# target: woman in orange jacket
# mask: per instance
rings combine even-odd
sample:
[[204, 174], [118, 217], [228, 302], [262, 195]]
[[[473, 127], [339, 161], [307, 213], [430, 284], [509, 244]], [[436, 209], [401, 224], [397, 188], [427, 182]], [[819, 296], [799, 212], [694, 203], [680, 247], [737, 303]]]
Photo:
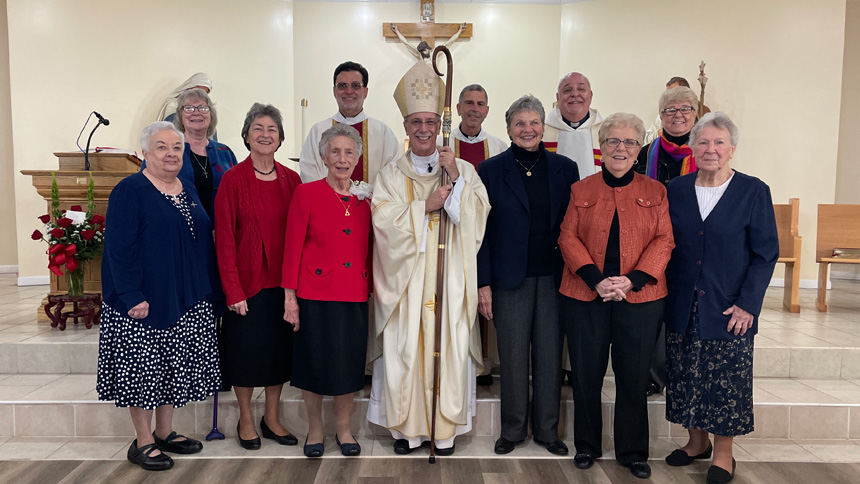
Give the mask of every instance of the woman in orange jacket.
[[598, 134], [602, 153], [602, 171], [574, 184], [559, 240], [565, 267], [560, 291], [563, 296], [560, 310], [567, 335], [573, 377], [575, 466], [588, 469], [601, 454], [602, 417], [600, 396], [611, 348], [616, 384], [615, 426], [614, 430], [616, 460], [638, 478], [649, 478], [651, 471], [647, 463], [649, 442], [646, 387], [652, 350], [657, 337], [667, 289], [664, 272], [674, 245], [665, 188], [657, 182], [632, 170], [644, 137], [643, 122], [634, 115], [618, 113], [606, 118]]

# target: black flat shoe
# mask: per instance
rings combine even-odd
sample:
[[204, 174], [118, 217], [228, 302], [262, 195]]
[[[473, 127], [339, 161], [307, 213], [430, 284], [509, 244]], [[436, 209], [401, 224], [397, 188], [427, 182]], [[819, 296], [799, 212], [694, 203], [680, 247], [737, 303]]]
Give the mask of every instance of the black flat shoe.
[[589, 453], [582, 452], [584, 453], [577, 453], [574, 458], [574, 464], [577, 468], [582, 469], [588, 469], [592, 467], [594, 463], [594, 457]]
[[239, 431], [240, 427], [238, 422], [237, 424], [237, 437], [239, 441], [241, 447], [248, 450], [256, 450], [260, 449], [261, 445], [261, 440], [259, 436], [255, 438], [246, 440], [241, 438]]
[[494, 453], [503, 455], [507, 454], [513, 451], [516, 445], [523, 441], [514, 442], [508, 440], [501, 436], [495, 443], [494, 448]]
[[543, 446], [551, 453], [557, 455], [568, 455], [569, 451], [567, 446], [560, 440], [556, 440], [552, 442], [545, 442], [538, 439], [533, 439], [536, 443]]
[[733, 480], [736, 463], [734, 457], [732, 460], [732, 472], [730, 473], [721, 467], [713, 465], [710, 466], [707, 473], [707, 484], [726, 484]]
[[407, 455], [411, 453], [414, 449], [410, 448], [408, 440], [404, 439], [397, 439], [394, 443], [394, 450], [396, 454], [401, 455]]
[[704, 452], [694, 456], [689, 456], [683, 449], [676, 449], [665, 458], [666, 463], [671, 466], [686, 466], [691, 464], [695, 460], [711, 458], [713, 448], [711, 443], [709, 440], [708, 446]]
[[336, 442], [340, 449], [343, 456], [352, 457], [360, 455], [361, 451], [361, 447], [357, 442], [353, 443], [341, 443], [336, 434]]
[[647, 462], [643, 461], [636, 461], [627, 466], [632, 474], [636, 477], [642, 479], [648, 479], [651, 475], [651, 469]]
[[[164, 439], [159, 438], [154, 431], [153, 435], [155, 443], [161, 452], [167, 452], [179, 454], [192, 454], [199, 453], [203, 448], [202, 442], [194, 439], [190, 439], [173, 431]], [[175, 440], [179, 438], [184, 438], [184, 440]]]
[[307, 436], [305, 443], [303, 447], [303, 452], [306, 457], [311, 458], [318, 458], [323, 456], [324, 452], [324, 441], [320, 443], [313, 444], [307, 445]]
[[277, 435], [269, 428], [265, 422], [264, 416], [261, 420], [260, 425], [262, 436], [265, 438], [274, 440], [281, 445], [293, 446], [298, 444], [297, 438], [293, 434], [288, 434], [281, 436]]
[[440, 456], [448, 456], [453, 455], [455, 450], [455, 446], [453, 445], [449, 448], [439, 448], [434, 446], [435, 454], [435, 455]]
[[146, 445], [139, 448], [137, 446], [137, 439], [135, 439], [129, 448], [127, 454], [128, 461], [139, 466], [145, 470], [154, 471], [168, 470], [174, 466], [174, 460], [163, 452], [155, 456], [151, 456], [152, 452], [159, 449], [155, 443]]
[[488, 374], [486, 375], [480, 375], [476, 377], [476, 384], [479, 386], [491, 386], [493, 383], [493, 378], [492, 374]]

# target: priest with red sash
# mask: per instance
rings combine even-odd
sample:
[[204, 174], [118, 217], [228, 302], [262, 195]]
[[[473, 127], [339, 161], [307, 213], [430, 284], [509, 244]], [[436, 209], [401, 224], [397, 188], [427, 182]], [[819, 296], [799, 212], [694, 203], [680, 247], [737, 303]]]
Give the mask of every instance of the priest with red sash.
[[341, 123], [350, 125], [358, 131], [362, 141], [359, 161], [352, 175], [353, 180], [364, 181], [372, 184], [380, 168], [398, 158], [402, 151], [399, 147], [399, 141], [391, 129], [383, 122], [368, 116], [363, 109], [363, 104], [368, 92], [368, 71], [359, 63], [348, 61], [337, 66], [334, 72], [334, 80], [333, 93], [338, 105], [338, 111], [332, 116], [313, 125], [309, 132], [301, 150], [299, 162], [301, 180], [306, 183], [322, 179], [328, 172], [319, 153], [318, 148], [322, 133], [334, 125]]
[[462, 118], [460, 124], [451, 130], [451, 146], [454, 150], [455, 157], [470, 162], [476, 169], [479, 163], [506, 150], [508, 146], [505, 142], [482, 129], [482, 124], [489, 112], [488, 95], [485, 89], [480, 84], [472, 84], [463, 88], [456, 106], [458, 115]]
[[[467, 161], [477, 169], [479, 163], [505, 151], [509, 147], [504, 141], [486, 132], [482, 127], [483, 121], [487, 118], [489, 110], [488, 95], [485, 89], [479, 84], [471, 84], [462, 89], [456, 106], [458, 115], [462, 118], [460, 124], [451, 130], [451, 140], [450, 144], [454, 151], [455, 157]], [[487, 386], [492, 384], [491, 370], [497, 354], [495, 330], [486, 318], [479, 315], [483, 361], [484, 365], [483, 373], [477, 377], [477, 384]], [[436, 143], [442, 145], [441, 136]]]
[[578, 72], [571, 72], [560, 80], [556, 96], [557, 106], [546, 117], [543, 141], [546, 149], [565, 156], [575, 161], [579, 167], [581, 180], [592, 174], [596, 173], [601, 165], [601, 153], [598, 138], [598, 131], [602, 123], [603, 119], [596, 109], [591, 108], [593, 93], [588, 78]]

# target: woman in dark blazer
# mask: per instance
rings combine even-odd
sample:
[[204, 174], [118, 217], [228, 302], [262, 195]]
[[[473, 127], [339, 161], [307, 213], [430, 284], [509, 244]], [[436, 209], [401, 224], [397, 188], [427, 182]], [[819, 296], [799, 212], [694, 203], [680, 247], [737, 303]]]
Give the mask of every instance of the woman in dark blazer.
[[[722, 111], [705, 114], [692, 130], [690, 142], [698, 167], [698, 172], [671, 180], [667, 189], [676, 246], [666, 272], [669, 292], [665, 319], [667, 338], [667, 419], [688, 429], [689, 441], [685, 446], [672, 452], [665, 460], [671, 465], [680, 466], [710, 457], [713, 449], [713, 465], [709, 468], [707, 483], [728, 483], [734, 476], [735, 461], [732, 457], [732, 438], [753, 431], [752, 375], [753, 341], [762, 304], [779, 252], [777, 231], [769, 187], [758, 179], [733, 170], [730, 165], [738, 140], [738, 129]], [[708, 433], [715, 435], [712, 447]]]
[[284, 319], [295, 326], [292, 385], [301, 389], [309, 420], [309, 429], [303, 452], [308, 457], [320, 457], [324, 453], [322, 411], [323, 395], [333, 395], [337, 433], [336, 440], [344, 456], [358, 456], [362, 450], [350, 430], [354, 393], [364, 388], [364, 375], [368, 319], [369, 244], [371, 231], [370, 192], [366, 183], [352, 185], [351, 176], [358, 162], [362, 140], [356, 130], [347, 124], [337, 124], [322, 133], [318, 149], [328, 172], [324, 179], [299, 186], [294, 195], [289, 214], [286, 235], [282, 285], [285, 291], [285, 308]]
[[492, 207], [487, 224], [486, 235], [478, 255], [479, 311], [488, 319], [493, 319], [496, 327], [500, 366], [501, 404], [501, 435], [494, 447], [496, 454], [507, 454], [527, 436], [529, 419], [529, 366], [532, 370], [532, 431], [534, 440], [556, 455], [567, 455], [567, 446], [558, 438], [562, 333], [557, 307], [557, 293], [563, 262], [556, 243], [561, 222], [569, 200], [571, 185], [579, 178], [577, 164], [564, 156], [548, 152], [541, 141], [544, 129], [545, 111], [539, 99], [527, 94], [515, 101], [505, 114], [508, 134], [513, 142], [508, 150], [481, 163], [478, 172], [487, 190]]
[[604, 119], [598, 134], [602, 155], [602, 171], [572, 185], [570, 202], [561, 230], [559, 244], [565, 263], [561, 307], [567, 338], [573, 377], [575, 457], [574, 464], [581, 469], [592, 467], [594, 458], [602, 456], [602, 427], [601, 392], [611, 350], [616, 389], [614, 436], [616, 460], [638, 478], [648, 478], [651, 472], [648, 464], [649, 434], [646, 389], [651, 354], [657, 337], [667, 291], [664, 272], [674, 245], [665, 188], [658, 182], [637, 173], [633, 169], [645, 132], [642, 121], [632, 114], [616, 113]]
[[283, 321], [284, 293], [281, 287], [284, 241], [288, 211], [294, 191], [301, 182], [298, 174], [275, 161], [274, 154], [284, 139], [281, 114], [274, 106], [255, 103], [247, 113], [241, 134], [250, 153], [247, 159], [226, 172], [222, 179], [215, 203], [215, 242], [222, 285], [229, 311], [223, 317], [222, 374], [226, 384], [233, 385], [239, 405], [238, 439], [243, 448], [251, 450], [260, 449], [261, 442], [255, 430], [251, 408], [251, 398], [254, 387], [265, 387], [265, 410], [260, 422], [262, 435], [283, 445], [297, 445], [297, 439], [283, 428], [279, 421], [280, 396], [284, 383], [290, 380], [293, 329]]

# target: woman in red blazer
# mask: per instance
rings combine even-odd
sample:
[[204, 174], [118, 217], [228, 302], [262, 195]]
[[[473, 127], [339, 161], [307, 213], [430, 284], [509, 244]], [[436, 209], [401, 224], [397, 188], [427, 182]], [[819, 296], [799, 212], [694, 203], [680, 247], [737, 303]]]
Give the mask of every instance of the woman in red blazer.
[[241, 447], [251, 450], [259, 449], [261, 444], [255, 429], [250, 405], [254, 387], [265, 387], [265, 411], [260, 423], [262, 435], [283, 445], [296, 445], [298, 440], [279, 423], [279, 403], [283, 384], [291, 378], [292, 330], [281, 320], [284, 297], [280, 284], [285, 231], [288, 211], [294, 191], [301, 182], [298, 174], [275, 161], [274, 154], [284, 139], [281, 114], [274, 106], [255, 103], [247, 114], [241, 134], [251, 155], [224, 174], [215, 201], [215, 236], [218, 265], [228, 308], [223, 320], [222, 376], [225, 383], [233, 385], [240, 411], [237, 434]]
[[308, 413], [309, 428], [304, 450], [306, 457], [321, 457], [324, 450], [321, 410], [323, 395], [333, 395], [336, 421], [336, 440], [344, 456], [358, 456], [362, 450], [350, 431], [350, 419], [353, 407], [353, 394], [363, 388], [368, 320], [367, 313], [371, 219], [369, 186], [365, 183], [353, 184], [350, 177], [358, 161], [362, 141], [357, 131], [346, 124], [338, 124], [323, 132], [319, 146], [319, 152], [329, 171], [324, 179], [302, 185], [296, 190], [289, 213], [284, 251], [282, 284], [285, 294], [284, 319], [295, 326], [292, 385], [301, 389]]
[[649, 436], [646, 391], [652, 350], [658, 334], [667, 290], [664, 272], [674, 245], [665, 187], [660, 183], [632, 170], [644, 137], [643, 122], [635, 115], [616, 113], [605, 119], [598, 133], [603, 163], [602, 171], [574, 184], [559, 240], [565, 267], [560, 291], [563, 295], [560, 311], [566, 330], [573, 377], [575, 466], [588, 469], [602, 453], [601, 391], [611, 347], [616, 384], [615, 425], [614, 430], [616, 460], [638, 478], [649, 478], [651, 471], [647, 463]]

